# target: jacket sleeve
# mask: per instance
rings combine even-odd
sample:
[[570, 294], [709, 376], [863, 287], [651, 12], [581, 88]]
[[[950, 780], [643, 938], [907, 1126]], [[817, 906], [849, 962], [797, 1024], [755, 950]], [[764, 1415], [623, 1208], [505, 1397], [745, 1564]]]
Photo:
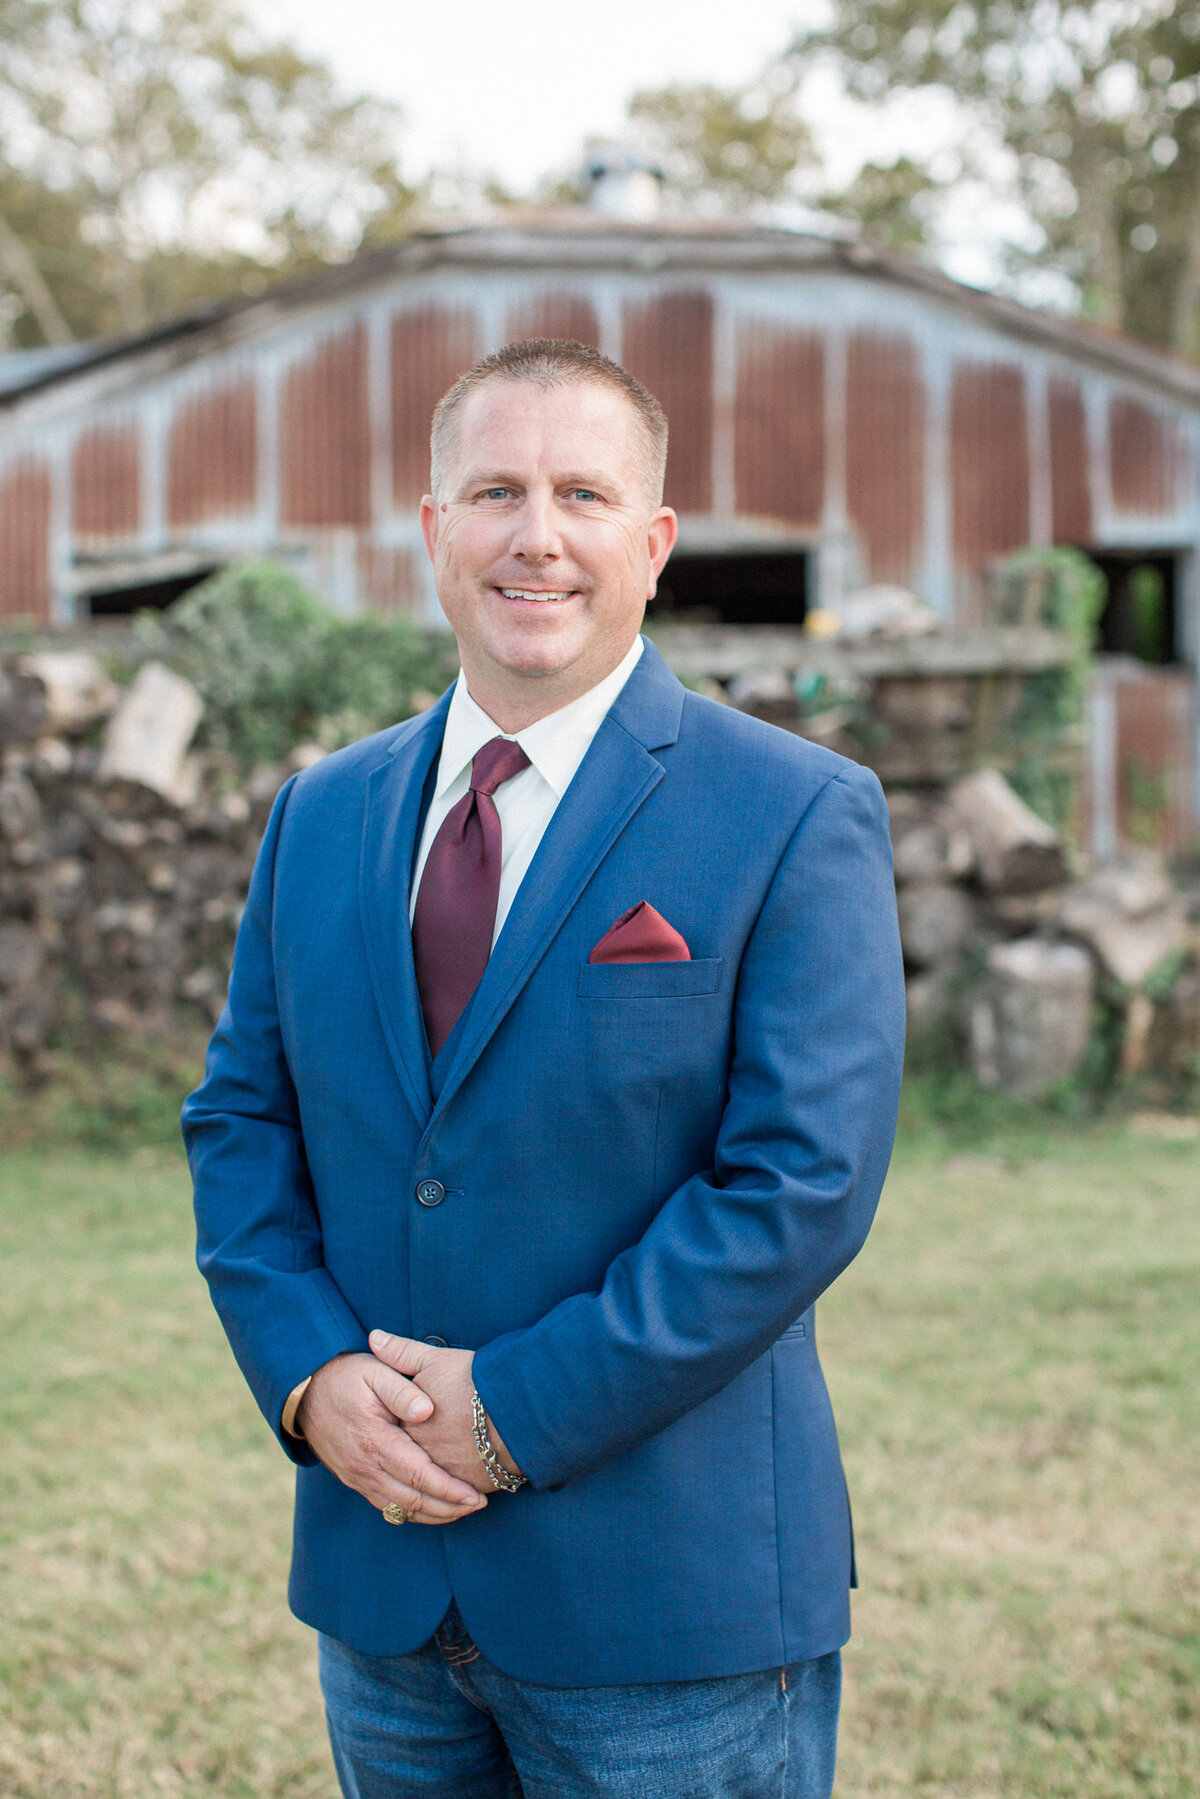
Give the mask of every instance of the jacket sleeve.
[[637, 1445], [719, 1390], [768, 1348], [852, 1260], [867, 1236], [889, 1161], [894, 1135], [903, 1050], [904, 994], [886, 808], [878, 782], [869, 771], [853, 767], [830, 778], [810, 802], [777, 866], [739, 969], [727, 1100], [711, 1169], [696, 1174], [667, 1198], [642, 1238], [612, 1261], [599, 1291], [571, 1296], [530, 1327], [495, 1339], [476, 1352], [475, 1386], [505, 1443], [534, 1487], [559, 1485]]
[[296, 1384], [341, 1351], [368, 1349], [366, 1333], [323, 1264], [321, 1232], [303, 1144], [297, 1096], [287, 1065], [277, 1004], [272, 939], [276, 862], [292, 782], [278, 795], [260, 848], [237, 941], [228, 999], [210, 1043], [203, 1082], [184, 1104], [182, 1125], [194, 1186], [199, 1265], [244, 1376], [266, 1418], [293, 1460], [313, 1462], [312, 1451], [280, 1429], [284, 1404]]

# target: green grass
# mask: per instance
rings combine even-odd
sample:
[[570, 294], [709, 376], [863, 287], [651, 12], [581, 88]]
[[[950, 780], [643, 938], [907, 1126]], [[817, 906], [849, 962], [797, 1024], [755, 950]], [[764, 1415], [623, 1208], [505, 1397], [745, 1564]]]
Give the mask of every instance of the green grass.
[[902, 1146], [869, 1247], [823, 1308], [823, 1346], [856, 1504], [862, 1591], [856, 1598], [839, 1793], [1011, 1799], [1192, 1799], [1200, 1757], [1200, 1460], [1196, 1427], [1200, 1353], [1198, 1148], [1108, 1129], [1083, 1138], [1059, 1138], [1051, 1154], [945, 1158]]
[[191, 1261], [188, 1185], [179, 1155], [148, 1149], [123, 1158], [19, 1152], [0, 1163], [0, 1233], [5, 1271], [0, 1328], [4, 1378], [0, 1386], [0, 1689], [0, 1792], [8, 1799], [150, 1799], [156, 1795], [220, 1794], [239, 1799], [326, 1799], [337, 1790], [322, 1733], [312, 1635], [288, 1617], [284, 1603], [291, 1476], [241, 1384]]
[[[1200, 1344], [1197, 1287], [1199, 1146], [1143, 1138], [1110, 1124], [1069, 1135], [1060, 1123], [989, 1114], [989, 1155], [954, 1153], [952, 1126], [924, 1111], [901, 1149], [869, 1247], [822, 1309], [822, 1338], [855, 1504], [862, 1588], [848, 1658], [839, 1799], [1192, 1799], [1200, 1756], [1200, 1576], [1196, 1397]], [[7, 1799], [152, 1799], [157, 1794], [334, 1799], [309, 1634], [285, 1613], [290, 1473], [244, 1392], [192, 1265], [187, 1179], [177, 1154], [162, 1147], [106, 1154], [41, 1146], [1, 1160], [0, 1457], [0, 1793]]]

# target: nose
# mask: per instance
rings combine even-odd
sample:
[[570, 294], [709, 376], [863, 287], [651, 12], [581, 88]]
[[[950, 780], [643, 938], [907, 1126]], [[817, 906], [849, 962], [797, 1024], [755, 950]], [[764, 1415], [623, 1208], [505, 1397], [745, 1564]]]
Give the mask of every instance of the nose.
[[531, 491], [526, 496], [514, 525], [514, 532], [510, 547], [513, 555], [527, 562], [544, 562], [558, 557], [562, 550], [561, 539], [552, 496]]

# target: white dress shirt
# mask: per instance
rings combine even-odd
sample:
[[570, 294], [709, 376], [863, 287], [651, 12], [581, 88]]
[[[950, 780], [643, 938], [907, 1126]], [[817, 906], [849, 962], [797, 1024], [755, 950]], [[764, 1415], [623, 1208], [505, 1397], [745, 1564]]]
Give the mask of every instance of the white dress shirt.
[[452, 807], [468, 792], [472, 759], [483, 746], [499, 736], [520, 744], [531, 765], [501, 785], [493, 795], [502, 829], [502, 857], [498, 902], [492, 941], [494, 945], [546, 829], [603, 720], [637, 664], [644, 647], [640, 634], [618, 666], [603, 680], [580, 697], [515, 734], [502, 732], [470, 695], [463, 673], [458, 677], [448, 709], [433, 798], [424, 825], [410, 898], [410, 923], [414, 912], [419, 885], [433, 840]]

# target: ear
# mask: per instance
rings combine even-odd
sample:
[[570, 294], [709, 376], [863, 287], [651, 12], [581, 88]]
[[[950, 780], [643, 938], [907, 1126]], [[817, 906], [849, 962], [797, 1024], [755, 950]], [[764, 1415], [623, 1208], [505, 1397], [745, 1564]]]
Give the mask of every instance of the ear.
[[431, 495], [426, 495], [421, 499], [419, 514], [422, 533], [430, 560], [434, 563], [439, 530], [441, 513], [437, 503]]
[[651, 569], [651, 578], [648, 598], [654, 597], [658, 578], [677, 540], [678, 534], [678, 520], [674, 510], [663, 507], [654, 513], [648, 525], [648, 546]]

